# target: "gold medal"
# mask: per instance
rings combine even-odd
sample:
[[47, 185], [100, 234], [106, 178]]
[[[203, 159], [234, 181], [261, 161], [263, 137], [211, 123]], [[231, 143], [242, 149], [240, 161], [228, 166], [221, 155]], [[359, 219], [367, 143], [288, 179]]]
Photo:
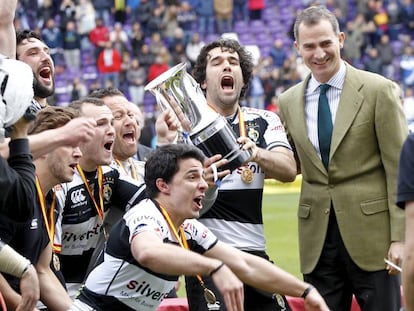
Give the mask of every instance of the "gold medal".
[[252, 170], [248, 167], [247, 166], [242, 168], [241, 177], [242, 181], [248, 184], [252, 183], [252, 182], [254, 178], [254, 174]]
[[52, 259], [53, 265], [55, 270], [58, 271], [60, 270], [60, 262], [59, 258], [56, 253], [53, 253], [52, 255]]
[[204, 287], [204, 297], [208, 305], [209, 304], [215, 304], [216, 302], [216, 297], [214, 293], [210, 290], [208, 288]]

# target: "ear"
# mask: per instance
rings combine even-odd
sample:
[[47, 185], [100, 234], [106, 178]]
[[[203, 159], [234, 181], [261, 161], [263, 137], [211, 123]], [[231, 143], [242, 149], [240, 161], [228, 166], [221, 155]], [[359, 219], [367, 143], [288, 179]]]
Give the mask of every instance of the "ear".
[[342, 49], [344, 44], [345, 38], [345, 34], [344, 32], [340, 32], [339, 37], [339, 45], [340, 49]]
[[295, 41], [294, 44], [295, 47], [298, 55], [301, 56], [300, 51], [300, 47], [297, 41]]
[[156, 183], [156, 185], [160, 192], [164, 194], [168, 194], [170, 193], [170, 189], [168, 183], [166, 182], [161, 178], [157, 178]]
[[207, 84], [206, 81], [204, 81], [201, 83], [200, 84], [201, 89], [205, 90], [207, 88]]

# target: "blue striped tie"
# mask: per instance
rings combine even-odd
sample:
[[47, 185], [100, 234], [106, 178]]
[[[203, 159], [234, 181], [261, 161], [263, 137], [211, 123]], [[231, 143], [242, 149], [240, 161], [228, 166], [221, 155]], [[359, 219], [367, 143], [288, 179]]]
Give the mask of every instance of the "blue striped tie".
[[329, 158], [330, 147], [331, 143], [332, 131], [333, 127], [331, 114], [328, 101], [326, 94], [327, 90], [329, 89], [330, 85], [326, 84], [320, 84], [320, 93], [318, 103], [318, 133], [319, 145], [322, 161], [326, 169], [328, 170]]

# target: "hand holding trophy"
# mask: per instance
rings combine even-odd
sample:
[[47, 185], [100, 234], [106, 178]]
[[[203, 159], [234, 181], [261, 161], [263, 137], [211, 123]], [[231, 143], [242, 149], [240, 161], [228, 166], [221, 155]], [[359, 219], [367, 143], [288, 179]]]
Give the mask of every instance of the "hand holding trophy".
[[224, 165], [219, 170], [233, 170], [242, 165], [251, 157], [250, 151], [242, 149], [232, 129], [224, 117], [220, 115], [208, 106], [206, 99], [199, 85], [189, 73], [187, 73], [185, 63], [180, 63], [162, 74], [145, 86], [145, 90], [149, 91], [154, 95], [161, 110], [171, 109], [176, 115], [181, 124], [181, 129], [184, 133], [195, 146], [202, 150], [208, 158], [216, 154], [220, 154], [229, 161]]

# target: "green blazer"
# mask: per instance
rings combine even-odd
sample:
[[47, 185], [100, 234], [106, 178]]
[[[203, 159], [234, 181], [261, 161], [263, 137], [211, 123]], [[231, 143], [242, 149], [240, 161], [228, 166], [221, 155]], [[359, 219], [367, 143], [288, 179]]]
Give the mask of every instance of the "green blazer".
[[291, 143], [295, 150], [302, 175], [302, 185], [298, 213], [299, 240], [301, 271], [305, 274], [312, 272], [318, 261], [324, 242], [328, 224], [331, 202], [335, 211], [340, 232], [346, 248], [355, 263], [361, 268], [367, 271], [385, 269], [384, 259], [387, 255], [391, 241], [402, 241], [404, 236], [404, 211], [395, 206], [397, 183], [397, 175], [400, 150], [408, 132], [407, 126], [395, 84], [381, 76], [357, 69], [347, 64], [344, 84], [334, 126], [330, 151], [329, 174], [325, 169], [314, 147], [309, 140], [306, 126], [304, 94], [310, 77], [281, 94], [279, 99], [281, 118], [284, 122]]

